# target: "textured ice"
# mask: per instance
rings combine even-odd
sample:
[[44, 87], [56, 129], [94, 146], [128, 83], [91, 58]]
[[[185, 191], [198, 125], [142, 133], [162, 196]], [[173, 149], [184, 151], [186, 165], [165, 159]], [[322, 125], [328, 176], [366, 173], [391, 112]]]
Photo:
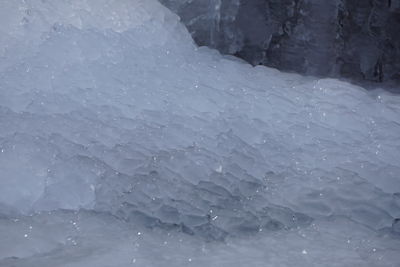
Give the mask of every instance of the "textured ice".
[[[144, 266], [186, 266], [189, 260], [198, 266], [292, 266], [295, 262], [305, 266], [394, 266], [399, 262], [400, 174], [400, 97], [380, 90], [369, 92], [362, 88], [332, 79], [318, 79], [283, 73], [264, 67], [253, 67], [239, 60], [222, 56], [214, 50], [196, 47], [179, 19], [156, 1], [148, 0], [80, 1], [3, 1], [1, 10], [0, 115], [0, 238], [8, 242], [0, 242], [0, 266], [125, 266], [136, 261]], [[134, 251], [138, 231], [143, 234], [144, 249]], [[82, 216], [85, 222], [76, 229], [75, 216]], [[204, 243], [212, 239], [223, 242]], [[173, 244], [165, 249], [164, 242]]]
[[48, 267], [87, 267], [110, 266], [116, 267], [137, 266], [199, 266], [231, 267], [252, 266], [256, 267], [295, 266], [326, 266], [333, 267], [354, 266], [361, 267], [365, 266], [394, 267], [398, 265], [398, 255], [399, 239], [389, 235], [380, 235], [368, 228], [342, 218], [335, 218], [319, 221], [317, 225], [313, 225], [294, 231], [279, 231], [259, 234], [252, 238], [230, 239], [224, 244], [217, 242], [205, 243], [201, 240], [189, 235], [176, 232], [167, 232], [158, 228], [151, 230], [138, 225], [127, 224], [107, 215], [88, 212], [66, 212], [58, 211], [50, 214], [44, 213], [30, 217], [16, 218], [12, 220], [0, 219], [0, 237], [3, 242], [0, 243], [0, 266], [29, 267], [35, 266]]

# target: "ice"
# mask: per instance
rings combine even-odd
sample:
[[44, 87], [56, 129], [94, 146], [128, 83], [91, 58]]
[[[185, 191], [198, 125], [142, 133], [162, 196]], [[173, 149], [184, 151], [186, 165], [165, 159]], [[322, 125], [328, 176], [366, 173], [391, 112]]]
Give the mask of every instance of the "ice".
[[342, 218], [321, 221], [316, 225], [304, 228], [299, 231], [261, 233], [252, 238], [236, 239], [229, 238], [226, 244], [216, 243], [206, 243], [192, 236], [176, 232], [167, 232], [124, 223], [106, 215], [82, 211], [78, 213], [57, 211], [50, 214], [45, 213], [29, 217], [11, 220], [0, 219], [0, 239], [13, 243], [13, 247], [0, 242], [0, 266], [30, 267], [35, 266], [51, 267], [58, 266], [80, 267], [111, 266], [121, 267], [130, 266], [213, 266], [220, 267], [261, 266], [381, 266], [385, 267], [394, 266], [398, 263], [398, 252], [399, 240], [390, 236], [380, 236], [370, 229]]
[[1, 23], [0, 102], [0, 241], [0, 266], [126, 266], [133, 263], [143, 266], [226, 266], [395, 266], [399, 261], [398, 219], [400, 215], [400, 97], [381, 90], [371, 91], [332, 79], [319, 79], [284, 73], [265, 67], [255, 67], [206, 47], [198, 48], [178, 18], [155, 0], [77, 1], [15, 1], [3, 1]]

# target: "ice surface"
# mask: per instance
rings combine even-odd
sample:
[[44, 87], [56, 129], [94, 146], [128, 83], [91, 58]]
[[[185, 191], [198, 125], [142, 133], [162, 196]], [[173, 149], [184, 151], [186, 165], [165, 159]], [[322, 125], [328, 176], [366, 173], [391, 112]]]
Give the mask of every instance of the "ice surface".
[[[395, 266], [399, 261], [398, 221], [400, 210], [400, 97], [378, 90], [370, 92], [358, 87], [331, 79], [318, 79], [283, 73], [264, 67], [254, 67], [235, 59], [222, 56], [214, 50], [196, 47], [177, 17], [154, 0], [80, 1], [13, 1], [2, 4], [0, 49], [0, 207], [0, 238], [8, 242], [0, 242], [0, 266], [125, 266], [136, 262], [142, 266], [185, 266], [189, 263], [199, 266], [291, 266], [295, 263], [301, 266]], [[83, 216], [83, 226], [75, 226], [76, 216]], [[136, 245], [139, 231], [144, 243]]]
[[176, 232], [168, 232], [158, 229], [150, 230], [141, 226], [123, 223], [110, 216], [88, 212], [64, 212], [58, 211], [50, 214], [44, 213], [32, 217], [16, 218], [12, 220], [0, 219], [0, 238], [6, 242], [0, 242], [0, 266], [29, 267], [35, 266], [48, 267], [62, 266], [75, 267], [87, 267], [110, 266], [116, 267], [137, 266], [204, 266], [227, 267], [252, 266], [256, 267], [295, 266], [379, 266], [386, 267], [398, 265], [398, 255], [399, 239], [389, 235], [380, 236], [372, 230], [342, 218], [318, 221], [318, 225], [311, 225], [300, 230], [283, 232], [284, 231], [261, 233], [254, 237], [238, 239], [229, 238], [224, 245], [218, 242], [206, 243], [192, 236]]

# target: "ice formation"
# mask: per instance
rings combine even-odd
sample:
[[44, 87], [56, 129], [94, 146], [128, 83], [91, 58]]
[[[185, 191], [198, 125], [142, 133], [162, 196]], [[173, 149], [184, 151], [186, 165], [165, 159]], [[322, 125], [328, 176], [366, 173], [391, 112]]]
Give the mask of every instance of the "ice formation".
[[188, 262], [196, 266], [291, 266], [295, 262], [303, 266], [394, 266], [399, 262], [400, 168], [400, 97], [380, 90], [369, 92], [360, 87], [330, 79], [317, 79], [284, 73], [264, 67], [253, 67], [237, 59], [224, 56], [213, 50], [196, 46], [178, 17], [154, 0], [53, 0], [11, 0], [2, 2], [0, 13], [0, 240], [8, 240], [0, 243], [0, 266], [126, 266], [137, 263], [143, 266], [187, 266]]

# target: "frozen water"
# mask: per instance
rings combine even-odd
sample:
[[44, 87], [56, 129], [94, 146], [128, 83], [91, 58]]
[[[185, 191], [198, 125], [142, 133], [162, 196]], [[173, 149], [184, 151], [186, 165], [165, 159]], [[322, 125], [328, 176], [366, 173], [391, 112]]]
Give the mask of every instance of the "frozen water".
[[111, 266], [115, 267], [138, 266], [205, 266], [226, 267], [253, 266], [257, 267], [294, 266], [381, 266], [386, 267], [398, 265], [398, 254], [399, 240], [389, 235], [380, 236], [372, 230], [342, 218], [328, 219], [295, 231], [282, 231], [261, 233], [251, 238], [228, 238], [225, 244], [217, 242], [206, 243], [190, 235], [156, 229], [150, 230], [141, 226], [123, 223], [110, 216], [88, 212], [75, 213], [58, 211], [50, 214], [44, 213], [32, 217], [16, 218], [12, 220], [0, 219], [0, 239], [7, 241], [0, 244], [0, 266], [30, 267], [34, 266], [49, 267], [61, 266], [76, 267], [86, 267]]
[[237, 59], [222, 56], [214, 50], [196, 47], [178, 17], [153, 0], [77, 1], [14, 1], [4, 1], [1, 9], [0, 74], [0, 239], [9, 241], [0, 244], [0, 266], [125, 266], [136, 263], [142, 266], [186, 266], [190, 263], [196, 266], [291, 266], [295, 263], [304, 266], [394, 266], [400, 261], [398, 220], [400, 212], [400, 97], [378, 90], [370, 92], [358, 87], [331, 79], [322, 80], [283, 73], [264, 67], [253, 67]]

